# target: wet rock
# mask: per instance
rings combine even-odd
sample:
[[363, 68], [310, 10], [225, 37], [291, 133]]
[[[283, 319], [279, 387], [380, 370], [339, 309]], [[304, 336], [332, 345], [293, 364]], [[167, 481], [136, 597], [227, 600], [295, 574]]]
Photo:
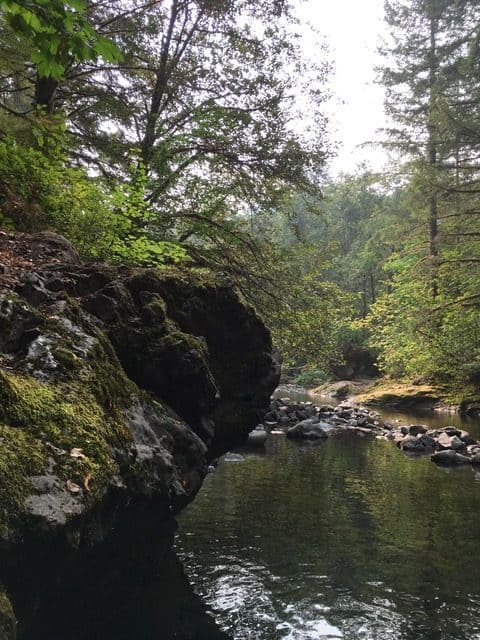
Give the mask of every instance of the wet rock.
[[462, 429], [459, 437], [465, 445], [474, 445], [476, 444], [476, 440], [466, 431]]
[[464, 442], [456, 435], [449, 435], [446, 431], [441, 433], [438, 437], [437, 442], [439, 447], [443, 449], [447, 449], [458, 450], [464, 448], [465, 446]]
[[422, 443], [426, 450], [431, 450], [435, 449], [436, 442], [435, 439], [430, 436], [429, 435], [420, 433], [417, 437], [418, 441]]
[[444, 450], [435, 452], [431, 457], [432, 461], [437, 464], [448, 465], [458, 465], [469, 464], [473, 461], [469, 457], [462, 455], [451, 449], [447, 449], [449, 450]]
[[289, 428], [286, 433], [287, 437], [293, 439], [310, 439], [314, 440], [319, 439], [325, 439], [328, 437], [327, 430], [331, 427], [327, 423], [321, 422], [316, 422], [313, 420], [305, 420], [292, 427]]
[[443, 428], [440, 430], [450, 436], [455, 436], [460, 437], [461, 435], [461, 430], [453, 426], [448, 426]]
[[423, 434], [427, 433], [428, 429], [429, 428], [423, 425], [413, 425], [409, 426], [408, 431], [409, 435], [417, 436], [419, 434]]
[[425, 446], [421, 440], [412, 435], [408, 435], [401, 440], [398, 444], [401, 449], [406, 452], [413, 453], [425, 453]]
[[267, 433], [265, 428], [257, 428], [249, 433], [247, 440], [247, 444], [253, 446], [262, 446], [265, 444], [267, 437]]

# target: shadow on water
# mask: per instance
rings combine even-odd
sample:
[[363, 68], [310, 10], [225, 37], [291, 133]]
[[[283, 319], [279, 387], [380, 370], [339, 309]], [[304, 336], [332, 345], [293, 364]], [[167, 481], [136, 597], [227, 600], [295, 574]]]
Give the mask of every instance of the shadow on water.
[[[129, 521], [123, 523], [105, 542], [90, 550], [63, 556], [63, 566], [48, 566], [48, 559], [35, 557], [33, 548], [28, 561], [31, 571], [18, 576], [17, 589], [21, 590], [23, 583], [25, 594], [18, 640], [229, 640], [230, 636], [219, 629], [199, 597], [194, 593], [181, 564], [169, 547], [173, 538], [174, 522], [154, 522], [152, 517], [145, 514], [131, 513]], [[28, 583], [42, 572], [44, 577], [34, 584]]]

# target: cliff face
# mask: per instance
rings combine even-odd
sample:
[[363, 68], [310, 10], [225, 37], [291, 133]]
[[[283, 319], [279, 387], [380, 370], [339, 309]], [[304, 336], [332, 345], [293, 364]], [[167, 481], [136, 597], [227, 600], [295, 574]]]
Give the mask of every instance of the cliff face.
[[[194, 276], [175, 271], [137, 270], [82, 264], [69, 244], [56, 234], [44, 233], [31, 236], [0, 232], [0, 549], [0, 578], [11, 597], [17, 618], [30, 608], [18, 582], [23, 558], [33, 549], [57, 553], [90, 547], [105, 538], [125, 512], [140, 505], [164, 520], [194, 497], [205, 475], [207, 460], [241, 441], [267, 408], [270, 394], [278, 382], [279, 368], [273, 358], [269, 333], [251, 308], [244, 304], [231, 287], [206, 275]], [[11, 608], [0, 592], [0, 637], [13, 637]]]

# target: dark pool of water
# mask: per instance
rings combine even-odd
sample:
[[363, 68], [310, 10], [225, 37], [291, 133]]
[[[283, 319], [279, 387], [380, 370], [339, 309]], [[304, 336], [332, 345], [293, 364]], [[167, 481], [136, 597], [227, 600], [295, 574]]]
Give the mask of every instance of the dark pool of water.
[[[346, 432], [316, 446], [293, 443], [279, 435], [271, 437], [264, 452], [243, 452], [241, 461], [221, 461], [216, 472], [208, 477], [196, 501], [182, 513], [175, 546], [194, 588], [212, 610], [218, 624], [236, 640], [312, 640], [342, 638], [346, 640], [480, 640], [480, 476], [470, 467], [459, 469], [440, 469], [427, 458], [409, 458], [387, 441]], [[394, 419], [432, 424], [460, 424], [458, 416], [394, 415]], [[479, 435], [478, 422], [469, 422], [468, 430]]]

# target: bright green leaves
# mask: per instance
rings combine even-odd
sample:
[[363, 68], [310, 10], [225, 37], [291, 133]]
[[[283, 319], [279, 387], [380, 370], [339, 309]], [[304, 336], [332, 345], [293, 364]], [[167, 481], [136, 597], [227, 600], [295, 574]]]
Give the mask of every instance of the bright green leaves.
[[140, 159], [135, 159], [129, 168], [130, 176], [129, 181], [118, 184], [112, 195], [112, 202], [115, 219], [116, 235], [113, 239], [111, 249], [113, 258], [118, 261], [146, 265], [155, 265], [167, 263], [178, 263], [184, 261], [187, 257], [187, 253], [184, 247], [177, 243], [160, 240], [151, 237], [150, 228], [154, 225], [156, 217], [147, 200], [147, 175], [143, 164]]
[[100, 181], [88, 176], [82, 169], [67, 168], [58, 146], [53, 148], [48, 158], [37, 150], [16, 145], [11, 139], [0, 145], [0, 226], [29, 231], [54, 229], [67, 237], [84, 256], [119, 263], [152, 266], [166, 264], [176, 264], [185, 260], [187, 256], [184, 248], [177, 243], [160, 240], [151, 233], [152, 214], [145, 197], [145, 174], [141, 163], [132, 165], [129, 179], [123, 183], [119, 183], [113, 193], [109, 192]]
[[25, 0], [0, 0], [0, 9], [7, 23], [14, 32], [28, 39], [32, 44], [31, 60], [37, 67], [39, 77], [50, 77], [57, 80], [63, 76], [68, 65], [72, 60], [79, 62], [101, 58], [108, 62], [116, 62], [123, 58], [119, 48], [111, 41], [97, 33], [86, 17], [86, 3], [80, 0], [72, 0], [65, 2], [58, 0], [36, 0], [32, 2]]

